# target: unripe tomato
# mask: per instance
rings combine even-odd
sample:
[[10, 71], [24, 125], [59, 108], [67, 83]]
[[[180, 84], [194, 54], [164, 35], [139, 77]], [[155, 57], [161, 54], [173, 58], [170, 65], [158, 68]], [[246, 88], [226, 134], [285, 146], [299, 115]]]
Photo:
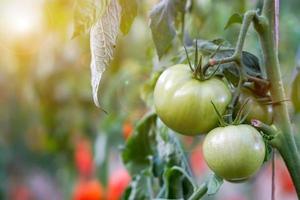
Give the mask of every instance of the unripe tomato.
[[227, 106], [230, 102], [232, 96], [230, 91], [223, 81], [218, 78], [212, 78], [208, 80], [202, 81], [195, 78], [188, 65], [178, 64], [167, 69], [162, 73], [157, 82], [154, 91], [154, 104], [158, 115], [165, 124], [176, 132], [186, 135], [194, 135], [208, 132], [218, 124], [218, 117], [211, 103], [212, 101], [214, 103], [220, 113], [224, 113]]
[[125, 169], [121, 168], [122, 169], [118, 169], [115, 171], [113, 173], [110, 177], [109, 180], [107, 192], [107, 200], [117, 200], [121, 199], [122, 195], [129, 184], [130, 184], [131, 178], [128, 173]]
[[[273, 110], [271, 105], [267, 105], [262, 103], [258, 101], [257, 97], [249, 89], [243, 88], [240, 95], [239, 100], [239, 104], [238, 108], [248, 99], [250, 99], [249, 100], [245, 107], [246, 111], [250, 111], [246, 119], [246, 121], [250, 123], [252, 119], [256, 119], [265, 123], [266, 124], [272, 124], [273, 116]], [[237, 111], [238, 109], [236, 109], [236, 113]]]
[[261, 135], [256, 129], [249, 125], [243, 125], [230, 125], [226, 127], [221, 127], [214, 129], [208, 133], [204, 141], [203, 145], [203, 149], [204, 157], [207, 163], [211, 170], [221, 177], [229, 181], [236, 182], [242, 181], [250, 177], [256, 173], [260, 168], [264, 160], [265, 154], [265, 144]]
[[300, 112], [300, 74], [299, 71], [294, 81], [293, 82], [291, 94], [291, 98], [294, 108], [296, 112]]
[[98, 180], [85, 180], [83, 179], [78, 182], [74, 189], [73, 200], [104, 200], [104, 192], [102, 186]]

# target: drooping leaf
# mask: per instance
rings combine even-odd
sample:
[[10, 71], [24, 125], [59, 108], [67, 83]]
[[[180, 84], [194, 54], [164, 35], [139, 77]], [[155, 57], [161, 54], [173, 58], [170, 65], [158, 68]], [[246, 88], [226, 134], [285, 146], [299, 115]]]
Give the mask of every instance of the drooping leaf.
[[242, 24], [243, 19], [243, 15], [241, 15], [237, 13], [236, 13], [232, 15], [231, 16], [228, 20], [224, 28], [225, 31], [229, 26], [231, 26], [233, 24], [237, 23]]
[[123, 195], [123, 196], [122, 200], [138, 200], [136, 199], [143, 200], [147, 200], [151, 199], [150, 196], [151, 191], [147, 191], [149, 190], [149, 186], [146, 184], [149, 184], [149, 181], [148, 181], [151, 177], [146, 173], [141, 173], [141, 175], [136, 175], [133, 179], [130, 185], [126, 190]]
[[131, 174], [134, 175], [145, 169], [149, 168], [151, 166], [151, 162], [150, 157], [154, 154], [155, 140], [155, 134], [156, 120], [157, 116], [153, 113], [150, 113], [144, 117], [137, 125], [133, 134], [128, 140], [123, 150], [122, 155], [123, 162]]
[[[132, 136], [128, 140], [122, 152], [122, 158], [125, 165], [133, 177], [141, 177], [138, 181], [134, 180], [130, 187], [127, 190], [124, 195], [124, 199], [151, 199], [149, 196], [150, 192], [148, 191], [149, 185], [153, 184], [154, 180], [158, 182], [160, 187], [156, 189], [157, 198], [169, 199], [173, 197], [179, 197], [186, 200], [194, 191], [194, 185], [188, 165], [183, 151], [175, 134], [159, 120], [157, 120], [157, 115], [151, 111], [138, 123]], [[147, 198], [142, 195], [148, 194]], [[147, 177], [147, 181], [143, 180]]]
[[161, 58], [167, 51], [170, 47], [173, 40], [176, 35], [176, 31], [181, 21], [181, 17], [184, 13], [185, 10], [186, 0], [162, 0], [156, 5], [155, 5], [150, 14], [150, 26], [154, 42], [159, 58]]
[[212, 195], [217, 193], [223, 183], [223, 179], [214, 174], [212, 174], [209, 179], [208, 181], [207, 188], [208, 188], [207, 193], [208, 195]]
[[192, 174], [191, 173], [188, 162], [186, 158], [179, 140], [176, 136], [174, 132], [165, 125], [163, 124], [161, 120], [158, 120], [157, 125], [157, 127], [158, 131], [156, 135], [157, 147], [156, 146], [157, 152], [157, 156], [167, 164], [165, 165], [172, 166], [178, 166], [184, 169], [190, 175]]
[[75, 4], [74, 13], [74, 25], [73, 38], [84, 33], [88, 33], [93, 25], [97, 20], [98, 18], [102, 16], [110, 2], [110, 0], [77, 0]]
[[184, 169], [177, 166], [173, 166], [175, 167], [168, 168], [165, 172], [164, 176], [166, 189], [165, 196], [165, 198], [170, 199], [188, 199], [193, 193], [195, 187], [191, 179]]
[[121, 13], [121, 8], [117, 0], [110, 0], [110, 3], [103, 14], [98, 20], [92, 27], [90, 33], [91, 62], [91, 82], [93, 93], [93, 98], [96, 105], [100, 107], [98, 99], [98, 89], [102, 75], [106, 68], [109, 64], [113, 57], [113, 52], [116, 44], [117, 36], [119, 32]]
[[138, 6], [137, 4], [137, 0], [119, 0], [119, 2], [121, 6], [122, 10], [121, 15], [121, 24], [120, 28], [123, 34], [127, 34], [129, 31], [134, 19], [135, 18], [137, 14], [137, 10]]

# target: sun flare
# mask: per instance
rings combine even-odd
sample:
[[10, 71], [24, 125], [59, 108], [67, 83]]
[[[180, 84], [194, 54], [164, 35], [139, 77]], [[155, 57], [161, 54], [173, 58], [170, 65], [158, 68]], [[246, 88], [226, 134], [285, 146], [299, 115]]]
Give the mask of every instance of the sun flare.
[[4, 2], [1, 9], [0, 18], [1, 32], [11, 37], [20, 37], [36, 33], [40, 30], [42, 21], [41, 4], [35, 1], [31, 0], [25, 0], [23, 1], [17, 1], [6, 3]]

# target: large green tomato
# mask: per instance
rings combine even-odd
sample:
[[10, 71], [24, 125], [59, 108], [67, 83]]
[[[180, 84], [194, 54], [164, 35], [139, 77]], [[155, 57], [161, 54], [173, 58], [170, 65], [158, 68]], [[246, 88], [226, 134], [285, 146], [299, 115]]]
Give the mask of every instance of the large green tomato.
[[296, 112], [300, 112], [300, 73], [299, 71], [294, 81], [293, 82], [291, 95], [291, 99], [294, 106], [294, 108]]
[[218, 125], [218, 118], [211, 102], [214, 103], [220, 113], [224, 113], [228, 104], [231, 102], [231, 93], [230, 91], [223, 81], [218, 78], [212, 78], [208, 80], [202, 81], [195, 79], [188, 65], [178, 64], [167, 69], [162, 73], [157, 82], [154, 91], [154, 104], [158, 115], [165, 124], [176, 132], [186, 135], [194, 135], [202, 133], [206, 133]]
[[203, 151], [204, 157], [209, 167], [213, 171], [219, 176], [229, 181], [233, 182], [237, 182], [242, 181], [250, 177], [256, 173], [260, 168], [264, 160], [265, 154], [265, 144], [261, 135], [256, 129], [249, 125], [241, 124], [243, 125], [230, 125], [226, 127], [219, 127], [209, 132], [206, 137], [203, 144]]
[[256, 119], [263, 122], [267, 124], [272, 124], [273, 118], [273, 110], [271, 105], [267, 105], [262, 103], [263, 102], [259, 102], [257, 98], [253, 93], [253, 92], [248, 89], [244, 88], [243, 88], [241, 92], [241, 94], [239, 98], [239, 102], [236, 112], [243, 103], [245, 103], [246, 99], [250, 99], [249, 100], [245, 108], [247, 112], [249, 109], [248, 117], [247, 115], [246, 121], [250, 123], [252, 119]]

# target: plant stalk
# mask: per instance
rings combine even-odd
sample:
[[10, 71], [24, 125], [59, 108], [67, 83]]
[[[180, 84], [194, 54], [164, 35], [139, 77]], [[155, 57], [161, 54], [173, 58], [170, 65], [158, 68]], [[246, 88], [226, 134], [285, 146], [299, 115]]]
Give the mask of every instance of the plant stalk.
[[202, 198], [206, 193], [208, 189], [207, 184], [208, 183], [203, 183], [203, 184], [199, 186], [199, 187], [188, 200], [198, 200]]
[[267, 72], [267, 77], [270, 82], [270, 91], [273, 102], [281, 102], [278, 104], [273, 104], [274, 116], [274, 124], [281, 130], [276, 139], [278, 142], [277, 150], [278, 149], [286, 164], [291, 176], [297, 192], [298, 198], [300, 198], [300, 158], [298, 150], [296, 145], [286, 102], [282, 100], [286, 99], [283, 83], [282, 80], [281, 73], [276, 44], [275, 15], [275, 0], [265, 0], [264, 2], [262, 14], [261, 16], [256, 16], [253, 21], [254, 21], [255, 28], [259, 35], [262, 48], [263, 52], [264, 62]]

